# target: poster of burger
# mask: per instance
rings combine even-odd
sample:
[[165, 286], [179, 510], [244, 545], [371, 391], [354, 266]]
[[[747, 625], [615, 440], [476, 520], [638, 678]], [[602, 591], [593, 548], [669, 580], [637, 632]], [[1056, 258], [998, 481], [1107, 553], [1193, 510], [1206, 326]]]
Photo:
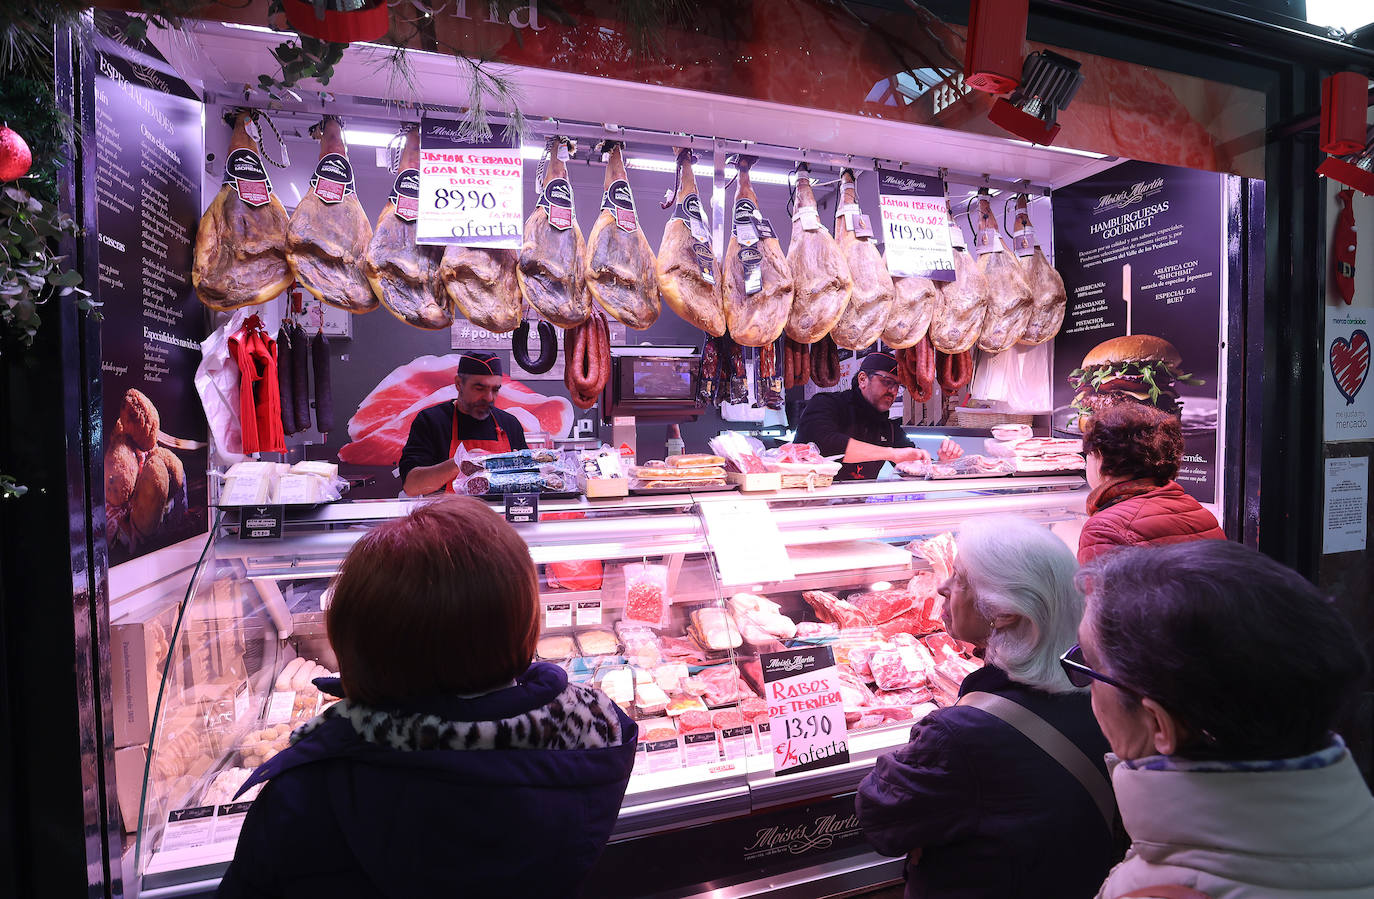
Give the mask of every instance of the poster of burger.
[[1131, 161], [1055, 192], [1055, 264], [1064, 278], [1069, 300], [1063, 327], [1054, 344], [1054, 427], [1060, 436], [1076, 436], [1093, 413], [1120, 402], [1143, 402], [1180, 417], [1186, 442], [1177, 481], [1202, 502], [1218, 502], [1219, 418], [1222, 300], [1227, 269], [1223, 236], [1223, 175]]

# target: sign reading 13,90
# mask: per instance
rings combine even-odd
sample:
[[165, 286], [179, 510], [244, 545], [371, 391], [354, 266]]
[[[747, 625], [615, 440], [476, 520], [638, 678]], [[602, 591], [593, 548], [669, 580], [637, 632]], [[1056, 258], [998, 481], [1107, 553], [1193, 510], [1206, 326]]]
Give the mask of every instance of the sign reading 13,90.
[[417, 242], [423, 244], [448, 244], [494, 248], [518, 248], [521, 244], [524, 217], [523, 162], [518, 144], [499, 129], [487, 142], [464, 136], [459, 122], [426, 118], [421, 128]]
[[846, 727], [838, 673], [831, 649], [825, 645], [764, 654], [760, 656], [773, 752], [774, 774], [783, 775], [846, 763], [849, 759]]

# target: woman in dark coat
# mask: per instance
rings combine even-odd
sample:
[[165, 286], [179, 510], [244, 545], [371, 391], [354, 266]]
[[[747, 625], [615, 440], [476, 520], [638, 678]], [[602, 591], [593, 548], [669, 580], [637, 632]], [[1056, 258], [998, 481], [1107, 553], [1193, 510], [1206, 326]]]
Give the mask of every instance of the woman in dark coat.
[[[913, 727], [909, 744], [880, 759], [858, 788], [857, 810], [866, 838], [883, 855], [908, 855], [906, 896], [1084, 899], [1093, 895], [1120, 852], [1113, 827], [1088, 789], [1062, 765], [1006, 721], [962, 701], [959, 705], [933, 712]], [[961, 531], [953, 575], [942, 587], [945, 626], [952, 636], [986, 649], [986, 666], [966, 677], [959, 694], [993, 694], [1035, 714], [1069, 740], [1085, 757], [1101, 798], [1110, 795], [1103, 756], [1109, 748], [1094, 719], [1087, 692], [1071, 686], [1057, 659], [1074, 643], [1084, 599], [1073, 583], [1077, 567], [1068, 548], [1048, 530], [1020, 518], [968, 522]]]
[[1181, 426], [1177, 417], [1140, 403], [1126, 402], [1112, 405], [1093, 416], [1084, 437], [1089, 487], [1093, 488], [1086, 507], [1090, 517], [1080, 533], [1078, 559], [1083, 565], [1102, 553], [1123, 545], [1163, 545], [1201, 539], [1226, 539], [1215, 518], [1173, 479], [1178, 475], [1183, 449]]
[[243, 787], [268, 782], [247, 815], [235, 856], [220, 886], [221, 897], [574, 896], [611, 834], [633, 765], [637, 728], [602, 692], [568, 682], [564, 671], [547, 663], [530, 664], [538, 632], [537, 578], [525, 543], [499, 515], [472, 498], [449, 498], [422, 506], [404, 518], [382, 524], [359, 540], [342, 565], [327, 618], [328, 635], [339, 661], [343, 699], [292, 734], [292, 745], [259, 768]]

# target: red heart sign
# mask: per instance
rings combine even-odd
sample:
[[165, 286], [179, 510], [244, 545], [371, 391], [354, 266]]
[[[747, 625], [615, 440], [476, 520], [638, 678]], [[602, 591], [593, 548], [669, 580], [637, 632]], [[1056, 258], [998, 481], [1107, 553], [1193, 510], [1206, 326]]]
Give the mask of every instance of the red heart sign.
[[1369, 371], [1371, 346], [1369, 337], [1364, 330], [1355, 330], [1348, 342], [1344, 337], [1333, 340], [1329, 349], [1329, 366], [1332, 377], [1338, 390], [1345, 398], [1348, 404], [1353, 404], [1356, 395], [1364, 384]]

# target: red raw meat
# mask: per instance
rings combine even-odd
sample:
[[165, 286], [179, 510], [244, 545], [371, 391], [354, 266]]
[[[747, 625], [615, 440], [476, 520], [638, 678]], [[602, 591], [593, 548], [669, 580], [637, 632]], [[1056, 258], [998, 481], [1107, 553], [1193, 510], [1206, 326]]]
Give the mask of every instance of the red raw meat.
[[874, 695], [874, 702], [882, 706], [911, 706], [930, 701], [933, 693], [928, 686], [921, 686], [892, 691], [877, 691]]
[[846, 600], [862, 611], [873, 624], [879, 625], [912, 611], [915, 599], [907, 590], [886, 590], [880, 592], [852, 594]]
[[766, 702], [762, 699], [756, 697], [753, 697], [742, 700], [738, 706], [739, 712], [751, 721], [764, 720], [768, 719], [768, 710]]
[[676, 661], [691, 661], [700, 662], [705, 660], [705, 653], [693, 642], [683, 638], [667, 636], [660, 636], [661, 651], [665, 659]]
[[915, 718], [910, 708], [902, 707], [873, 707], [864, 709], [854, 729], [864, 729], [878, 726], [895, 721], [910, 720]]
[[928, 635], [923, 640], [937, 662], [951, 656], [962, 657], [967, 659], [972, 658], [975, 647], [971, 644], [956, 640], [944, 631]]
[[662, 620], [664, 600], [663, 590], [659, 584], [641, 581], [628, 586], [624, 614], [625, 618], [635, 621], [656, 624]]
[[687, 733], [713, 730], [712, 715], [709, 711], [695, 710], [688, 710], [678, 716], [678, 728], [681, 733]]
[[707, 690], [702, 699], [709, 705], [716, 706], [732, 703], [755, 695], [742, 678], [737, 667], [733, 664], [726, 664], [704, 669], [698, 676], [707, 684]]
[[712, 726], [716, 729], [721, 730], [743, 726], [746, 720], [743, 714], [737, 709], [723, 709], [711, 713]]
[[[550, 563], [546, 565], [546, 576], [550, 586], [571, 590], [583, 591], [598, 590], [602, 587], [603, 577], [603, 563], [599, 560]], [[585, 513], [572, 511], [564, 512], [545, 512], [540, 515], [540, 520], [564, 520], [581, 519], [585, 517]]]
[[813, 607], [817, 615], [823, 622], [833, 624], [842, 629], [854, 627], [867, 627], [872, 625], [872, 621], [863, 610], [825, 591], [805, 591], [802, 595], [804, 600]]
[[[398, 462], [415, 416], [424, 409], [456, 397], [453, 380], [461, 353], [443, 356], [424, 356], [391, 371], [363, 400], [347, 425], [351, 442], [339, 450], [340, 461], [362, 465], [393, 466]], [[575, 419], [573, 407], [567, 399], [539, 394], [517, 381], [505, 378], [496, 405], [515, 416], [527, 431], [541, 430], [561, 438], [569, 432]]]
[[926, 670], [910, 668], [899, 651], [883, 649], [875, 652], [870, 660], [874, 681], [881, 690], [895, 690], [915, 687], [926, 683]]

